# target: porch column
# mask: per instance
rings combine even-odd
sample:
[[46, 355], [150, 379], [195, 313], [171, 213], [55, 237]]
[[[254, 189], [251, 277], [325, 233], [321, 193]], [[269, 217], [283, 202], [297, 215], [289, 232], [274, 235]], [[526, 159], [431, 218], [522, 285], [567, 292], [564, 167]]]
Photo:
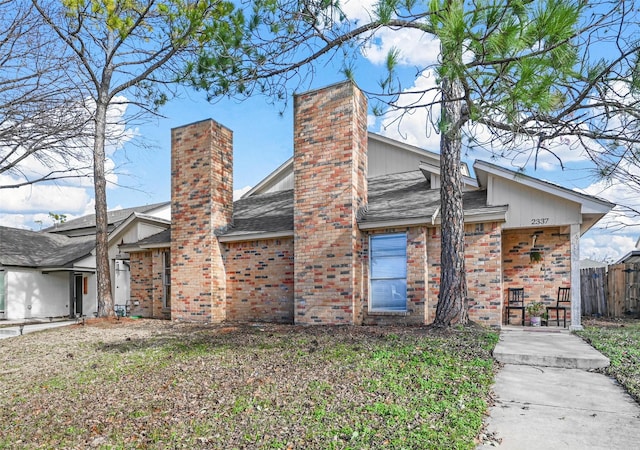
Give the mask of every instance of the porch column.
[[581, 287], [579, 254], [580, 250], [579, 242], [580, 238], [580, 224], [572, 224], [570, 227], [571, 253], [571, 319], [570, 330], [581, 330], [584, 328], [581, 324]]

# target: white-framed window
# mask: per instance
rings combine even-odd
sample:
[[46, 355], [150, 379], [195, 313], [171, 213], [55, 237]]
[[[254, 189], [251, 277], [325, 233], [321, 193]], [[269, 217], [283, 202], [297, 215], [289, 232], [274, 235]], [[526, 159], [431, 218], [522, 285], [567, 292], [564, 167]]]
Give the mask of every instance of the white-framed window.
[[171, 265], [170, 252], [165, 250], [162, 254], [162, 271], [163, 291], [162, 300], [164, 308], [171, 308]]
[[374, 311], [407, 311], [407, 237], [405, 233], [371, 235], [369, 243], [370, 255], [369, 310]]

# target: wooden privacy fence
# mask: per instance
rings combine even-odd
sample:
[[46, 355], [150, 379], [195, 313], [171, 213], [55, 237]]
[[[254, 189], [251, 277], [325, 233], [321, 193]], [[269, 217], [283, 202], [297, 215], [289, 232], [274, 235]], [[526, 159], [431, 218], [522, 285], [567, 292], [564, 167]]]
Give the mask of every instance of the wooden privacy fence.
[[640, 317], [640, 262], [631, 264], [621, 264], [611, 265], [607, 268], [590, 268], [581, 270], [581, 293], [582, 313], [586, 316], [626, 317], [632, 316]]
[[581, 269], [581, 303], [582, 315], [587, 316], [605, 316], [608, 314], [607, 303], [607, 271], [605, 267], [599, 268], [591, 268]]

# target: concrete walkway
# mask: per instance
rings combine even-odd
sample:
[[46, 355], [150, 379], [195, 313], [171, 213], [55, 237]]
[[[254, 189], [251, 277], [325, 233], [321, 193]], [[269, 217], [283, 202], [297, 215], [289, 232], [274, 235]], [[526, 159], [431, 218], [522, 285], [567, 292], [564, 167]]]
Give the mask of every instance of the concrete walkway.
[[610, 361], [578, 337], [565, 330], [544, 327], [538, 328], [508, 328], [501, 330], [500, 340], [494, 351], [494, 358], [505, 365], [496, 376], [494, 389], [496, 401], [487, 420], [487, 435], [495, 441], [491, 444], [480, 445], [478, 449], [500, 448], [504, 450], [555, 449], [622, 449], [627, 450], [640, 449], [640, 406], [610, 377], [588, 370], [607, 366]]
[[0, 321], [0, 339], [9, 338], [32, 332], [53, 328], [71, 325], [77, 323], [77, 321], [72, 319], [66, 320], [56, 320], [52, 321], [46, 320], [32, 320], [27, 322], [23, 321]]

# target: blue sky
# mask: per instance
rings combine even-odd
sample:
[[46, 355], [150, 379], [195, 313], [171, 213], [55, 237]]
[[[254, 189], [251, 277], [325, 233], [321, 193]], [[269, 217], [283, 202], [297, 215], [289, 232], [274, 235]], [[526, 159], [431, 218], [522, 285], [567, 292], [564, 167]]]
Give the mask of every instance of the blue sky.
[[[239, 190], [256, 184], [291, 156], [293, 137], [292, 100], [284, 110], [282, 104], [271, 105], [265, 97], [254, 97], [241, 102], [227, 99], [212, 104], [205, 101], [203, 93], [184, 90], [179, 99], [174, 99], [160, 111], [166, 118], [156, 118], [142, 125], [124, 124], [134, 138], [119, 149], [111, 149], [110, 157], [117, 169], [117, 176], [108, 191], [108, 208], [113, 209], [142, 205], [170, 200], [170, 129], [210, 117], [234, 131], [234, 189]], [[0, 190], [0, 225], [36, 229], [50, 225], [49, 212], [64, 214], [71, 218], [95, 212], [91, 184], [85, 180], [81, 182], [63, 183], [53, 186], [36, 185], [18, 190]], [[402, 49], [401, 63], [406, 73], [413, 78], [413, 86], [407, 83], [407, 88], [432, 86], [435, 78], [432, 73], [424, 72], [414, 79], [416, 66], [424, 66], [437, 56], [437, 43], [411, 31], [402, 32], [386, 30], [379, 33], [358, 63], [355, 80], [363, 89], [374, 88], [383, 71], [382, 64], [389, 48], [393, 45]], [[532, 161], [517, 160], [516, 165], [527, 165], [526, 174], [556, 183], [570, 189], [581, 189], [614, 202], [629, 196], [637, 199], [637, 193], [627, 191], [625, 186], [606, 186], [589, 177], [586, 169], [590, 166], [576, 148], [558, 148], [566, 168], [562, 171], [558, 162], [547, 154], [538, 161], [538, 168], [534, 170]], [[428, 121], [426, 115], [418, 113], [403, 118], [400, 129], [392, 117], [370, 119], [370, 130], [434, 151], [438, 150], [439, 136], [426, 125]], [[639, 228], [628, 228], [619, 231], [593, 230], [583, 237], [581, 244], [581, 258], [616, 260], [634, 248]], [[317, 88], [345, 79], [339, 72], [340, 61], [335, 61], [318, 71], [310, 88]], [[489, 153], [478, 151], [464, 157], [471, 167], [475, 159], [489, 160]], [[361, 15], [361, 2], [346, 2], [353, 7], [352, 16]], [[491, 161], [508, 168], [515, 168], [509, 159]]]

